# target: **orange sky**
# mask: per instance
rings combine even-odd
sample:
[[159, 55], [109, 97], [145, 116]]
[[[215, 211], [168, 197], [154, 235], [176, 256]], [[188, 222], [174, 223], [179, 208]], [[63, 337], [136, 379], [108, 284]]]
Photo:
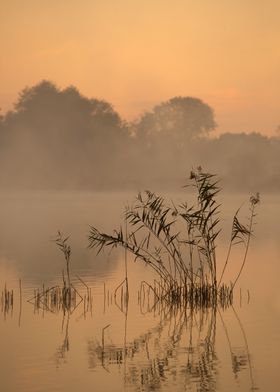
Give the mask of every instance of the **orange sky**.
[[130, 119], [149, 109], [155, 104], [177, 95], [194, 96], [202, 99], [214, 108], [219, 126], [218, 132], [257, 131], [271, 135], [280, 123], [280, 100], [279, 96], [280, 78], [280, 0], [177, 0], [1, 0], [0, 11], [0, 43], [1, 51], [0, 74], [0, 107], [4, 111], [11, 107], [21, 89], [35, 84], [44, 79], [52, 80], [60, 86], [75, 85], [84, 94], [90, 97], [103, 98], [111, 102], [120, 114]]

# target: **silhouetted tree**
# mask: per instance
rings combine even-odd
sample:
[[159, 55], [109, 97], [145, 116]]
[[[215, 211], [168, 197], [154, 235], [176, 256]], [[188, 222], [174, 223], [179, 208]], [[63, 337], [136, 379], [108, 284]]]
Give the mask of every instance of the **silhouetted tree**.
[[24, 89], [20, 94], [14, 110], [8, 114], [8, 121], [17, 121], [21, 125], [24, 123], [28, 125], [31, 132], [41, 132], [56, 133], [56, 138], [61, 134], [79, 134], [80, 140], [96, 132], [111, 132], [121, 130], [122, 122], [117, 112], [113, 110], [112, 105], [105, 101], [96, 99], [90, 99], [82, 96], [76, 88], [71, 86], [63, 90], [59, 89], [52, 83], [48, 81], [43, 81], [33, 87]]
[[90, 99], [82, 96], [76, 88], [71, 86], [61, 90], [54, 84], [48, 81], [43, 81], [38, 84], [21, 92], [13, 110], [7, 113], [3, 121], [3, 132], [6, 136], [6, 148], [9, 153], [11, 162], [10, 169], [15, 165], [14, 174], [21, 172], [23, 178], [29, 177], [32, 182], [56, 182], [62, 185], [68, 183], [95, 187], [101, 181], [109, 183], [108, 172], [113, 178], [118, 166], [119, 149], [129, 139], [129, 135], [125, 128], [119, 115], [108, 102], [96, 99]]
[[175, 142], [177, 147], [181, 147], [191, 140], [199, 137], [208, 135], [210, 131], [214, 130], [216, 126], [213, 109], [198, 98], [188, 97], [175, 97], [154, 107], [152, 111], [144, 114], [134, 126], [138, 138], [147, 141], [151, 143], [156, 140], [164, 140], [168, 139], [169, 143]]

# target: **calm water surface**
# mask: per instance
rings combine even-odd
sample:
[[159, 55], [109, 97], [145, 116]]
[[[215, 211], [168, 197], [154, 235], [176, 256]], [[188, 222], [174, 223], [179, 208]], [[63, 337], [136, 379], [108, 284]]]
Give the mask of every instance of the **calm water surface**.
[[[153, 280], [148, 269], [132, 260], [128, 259], [129, 285], [130, 295], [128, 309], [122, 306], [121, 289], [113, 296], [116, 288], [124, 278], [124, 253], [120, 251], [97, 256], [86, 248], [89, 225], [93, 224], [106, 232], [118, 227], [123, 207], [134, 195], [124, 193], [112, 194], [3, 194], [0, 198], [0, 292], [6, 288], [14, 291], [14, 306], [5, 309], [2, 304], [0, 316], [0, 346], [1, 392], [90, 391], [248, 391], [257, 389], [263, 391], [278, 391], [280, 338], [279, 331], [280, 319], [279, 264], [280, 250], [279, 195], [264, 195], [259, 209], [258, 222], [244, 273], [235, 294], [234, 306], [227, 309], [199, 310], [192, 312], [188, 309], [168, 312], [164, 309], [152, 306], [147, 296], [139, 302], [138, 293], [141, 280]], [[77, 307], [66, 311], [49, 306], [37, 306], [32, 299], [37, 288], [61, 285], [61, 272], [64, 266], [63, 256], [52, 241], [58, 229], [71, 236], [69, 241], [72, 248], [71, 265], [74, 284], [83, 298], [89, 292], [77, 277], [81, 277], [91, 289], [91, 301], [77, 301]], [[230, 217], [247, 197], [243, 195], [222, 197], [224, 233], [221, 237], [218, 249], [219, 258], [224, 259], [226, 251], [226, 242], [231, 226]], [[226, 277], [230, 279], [238, 269], [242, 248], [237, 248], [234, 253], [231, 266]], [[19, 278], [22, 283], [22, 297], [20, 301]], [[182, 200], [182, 194], [173, 197]]]

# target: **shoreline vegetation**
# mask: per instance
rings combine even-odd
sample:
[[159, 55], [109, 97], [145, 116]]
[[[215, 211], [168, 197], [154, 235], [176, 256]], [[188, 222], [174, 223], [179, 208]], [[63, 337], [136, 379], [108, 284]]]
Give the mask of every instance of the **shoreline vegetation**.
[[[224, 261], [217, 260], [216, 253], [216, 242], [221, 230], [219, 227], [220, 219], [219, 205], [216, 198], [221, 190], [217, 176], [203, 171], [201, 166], [190, 172], [190, 184], [186, 185], [194, 188], [196, 192], [196, 200], [194, 204], [184, 203], [177, 206], [172, 202], [168, 204], [164, 198], [149, 191], [139, 193], [134, 204], [126, 208], [124, 213], [125, 223], [125, 229], [115, 230], [112, 235], [103, 233], [92, 225], [89, 235], [89, 248], [96, 249], [98, 255], [104, 248], [122, 247], [133, 254], [136, 260], [140, 260], [150, 267], [155, 273], [155, 278], [153, 284], [141, 281], [141, 286], [147, 286], [148, 290], [154, 297], [155, 302], [166, 302], [172, 305], [188, 305], [192, 307], [216, 307], [219, 303], [223, 308], [233, 304], [233, 292], [246, 263], [249, 247], [253, 231], [254, 220], [256, 216], [256, 208], [260, 201], [259, 193], [250, 197], [249, 222], [244, 225], [239, 218], [240, 207], [233, 217], [232, 226], [227, 255]], [[240, 269], [229, 285], [223, 281], [224, 274], [230, 261], [231, 249], [240, 243], [244, 245], [244, 254]], [[127, 270], [127, 259], [125, 255], [125, 264], [126, 276], [121, 285], [128, 301], [129, 294]], [[217, 276], [218, 264], [222, 274]]]

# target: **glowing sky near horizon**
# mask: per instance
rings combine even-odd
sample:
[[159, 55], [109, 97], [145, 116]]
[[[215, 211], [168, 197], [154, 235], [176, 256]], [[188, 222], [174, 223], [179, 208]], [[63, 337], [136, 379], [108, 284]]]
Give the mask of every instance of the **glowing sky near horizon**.
[[135, 118], [144, 111], [150, 109], [156, 104], [177, 95], [199, 97], [214, 108], [219, 126], [218, 132], [246, 132], [255, 131], [271, 135], [280, 123], [280, 100], [279, 96], [280, 78], [280, 4], [278, 0], [157, 0], [0, 0], [0, 40], [1, 50], [0, 73], [0, 106], [4, 112], [16, 101], [19, 91], [44, 79], [53, 81], [60, 87], [75, 85], [85, 96], [102, 98], [112, 103], [122, 116], [128, 119]]

